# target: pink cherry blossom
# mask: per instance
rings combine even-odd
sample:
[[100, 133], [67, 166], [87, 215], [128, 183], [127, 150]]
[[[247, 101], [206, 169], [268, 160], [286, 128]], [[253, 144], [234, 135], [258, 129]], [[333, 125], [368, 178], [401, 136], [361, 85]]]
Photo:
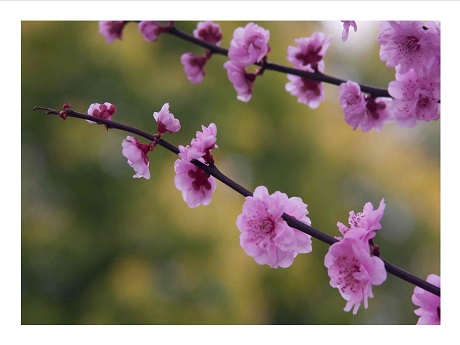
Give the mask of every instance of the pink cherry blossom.
[[202, 22], [199, 22], [196, 29], [193, 32], [194, 37], [198, 38], [205, 41], [215, 45], [219, 45], [222, 38], [222, 34], [220, 26], [216, 24], [211, 21], [206, 21]]
[[417, 72], [423, 69], [430, 69], [436, 62], [436, 58], [439, 54], [440, 41], [439, 26], [429, 24], [426, 26], [423, 22], [413, 21], [389, 21], [380, 23], [380, 32], [378, 36], [378, 40], [380, 44], [380, 59], [386, 62], [386, 66], [394, 67], [399, 66], [399, 73], [403, 74], [412, 69]]
[[311, 226], [310, 220], [306, 215], [308, 214], [307, 205], [303, 203], [301, 199], [297, 197], [288, 198], [287, 195], [278, 191], [269, 196], [267, 188], [263, 186], [257, 187], [252, 196], [247, 196], [242, 208], [242, 212], [237, 219], [236, 224], [241, 233], [240, 236], [240, 244], [247, 254], [255, 259], [258, 264], [266, 264], [273, 268], [282, 267], [286, 268], [292, 264], [295, 257], [300, 253], [308, 253], [312, 251], [311, 236], [290, 227], [282, 217], [283, 212]]
[[355, 21], [342, 21], [343, 23], [342, 41], [346, 42], [345, 41], [348, 39], [349, 33], [349, 29], [351, 25], [354, 29], [354, 32], [358, 31], [357, 30], [357, 25]]
[[344, 310], [348, 312], [353, 308], [353, 314], [356, 314], [363, 301], [364, 303], [364, 308], [368, 308], [368, 297], [373, 298], [372, 285], [381, 285], [386, 279], [387, 274], [385, 268], [384, 263], [379, 257], [371, 256], [368, 244], [354, 237], [345, 237], [344, 239], [330, 246], [328, 252], [325, 257], [324, 263], [328, 271], [331, 286], [338, 289], [343, 298], [347, 301]]
[[208, 127], [202, 126], [202, 131], [196, 131], [196, 138], [192, 139], [191, 146], [198, 151], [205, 154], [212, 149], [218, 147], [215, 145], [217, 138], [216, 139], [217, 132], [217, 128], [215, 124], [211, 123]]
[[362, 94], [358, 83], [351, 81], [339, 85], [339, 101], [345, 115], [345, 120], [354, 130], [359, 127], [364, 133], [374, 128], [377, 132], [382, 130], [384, 123], [390, 120], [391, 116], [389, 110], [391, 102], [391, 99], [383, 98], [376, 98]]
[[[87, 113], [92, 116], [112, 121], [113, 114], [116, 112], [116, 106], [110, 103], [106, 102], [104, 104], [94, 103], [89, 106]], [[97, 122], [86, 120], [87, 122], [93, 124]]]
[[319, 71], [323, 72], [324, 68], [324, 63], [323, 59], [332, 39], [319, 32], [315, 32], [309, 37], [296, 39], [295, 41], [298, 46], [297, 47], [291, 46], [288, 47], [288, 51], [287, 60], [293, 64], [297, 68], [304, 69], [308, 66], [311, 67], [310, 71]]
[[224, 67], [226, 68], [228, 77], [237, 93], [237, 97], [240, 101], [247, 102], [251, 99], [252, 95], [253, 85], [257, 75], [251, 73], [247, 73], [244, 66], [231, 60], [224, 63]]
[[140, 31], [142, 35], [146, 41], [152, 42], [157, 40], [159, 35], [164, 32], [166, 31], [164, 27], [156, 22], [154, 21], [141, 21], [138, 26]]
[[127, 22], [123, 21], [99, 21], [99, 33], [104, 36], [107, 42], [110, 43], [117, 39], [122, 39], [122, 33], [123, 29]]
[[165, 103], [160, 111], [161, 112], [154, 112], [153, 115], [158, 124], [158, 131], [161, 135], [166, 132], [174, 133], [179, 131], [181, 127], [179, 120], [175, 118], [173, 114], [169, 110], [169, 103]]
[[[429, 292], [419, 287], [415, 287], [414, 292], [412, 296], [412, 301], [416, 306], [420, 307], [413, 312], [417, 315], [420, 316], [417, 323], [419, 325], [440, 325], [440, 297]], [[440, 288], [440, 276], [434, 274], [430, 274], [427, 278], [426, 281]]]
[[389, 83], [388, 91], [395, 99], [392, 107], [396, 122], [402, 126], [407, 127], [413, 127], [420, 121], [431, 121], [440, 119], [440, 92], [439, 69], [433, 68], [434, 69], [417, 74], [413, 68], [404, 74], [400, 73], [396, 73], [396, 80]]
[[184, 68], [185, 73], [189, 81], [194, 84], [201, 83], [204, 77], [205, 73], [203, 68], [207, 61], [207, 56], [199, 56], [190, 52], [182, 55], [180, 60]]
[[233, 38], [230, 43], [228, 57], [232, 60], [244, 66], [248, 66], [254, 63], [260, 62], [269, 51], [268, 41], [270, 36], [270, 32], [253, 23], [249, 23], [243, 28], [238, 28], [234, 31]]
[[386, 207], [385, 201], [382, 197], [378, 209], [374, 210], [372, 203], [368, 202], [363, 206], [363, 211], [356, 214], [354, 211], [350, 211], [348, 220], [350, 228], [339, 222], [337, 223], [339, 230], [346, 238], [351, 236], [359, 239], [366, 243], [371, 239], [375, 237], [375, 232], [382, 228], [380, 221], [384, 214], [385, 207]]
[[122, 145], [122, 153], [128, 160], [128, 164], [134, 169], [136, 173], [133, 177], [136, 178], [144, 177], [146, 179], [150, 179], [149, 163], [149, 159], [146, 154], [151, 150], [151, 146], [147, 144], [140, 143], [136, 137], [127, 136]]
[[287, 77], [290, 81], [285, 85], [285, 89], [292, 95], [297, 97], [298, 102], [308, 105], [312, 109], [316, 109], [325, 98], [325, 94], [322, 82], [321, 82], [306, 78], [288, 74]]
[[[177, 159], [174, 164], [174, 168], [176, 175], [174, 179], [174, 183], [177, 189], [182, 192], [183, 200], [187, 203], [190, 208], [194, 208], [200, 205], [207, 205], [211, 202], [212, 194], [216, 188], [216, 182], [214, 177], [210, 176], [205, 172], [197, 167], [192, 163], [183, 159]], [[200, 157], [199, 161], [204, 162]]]

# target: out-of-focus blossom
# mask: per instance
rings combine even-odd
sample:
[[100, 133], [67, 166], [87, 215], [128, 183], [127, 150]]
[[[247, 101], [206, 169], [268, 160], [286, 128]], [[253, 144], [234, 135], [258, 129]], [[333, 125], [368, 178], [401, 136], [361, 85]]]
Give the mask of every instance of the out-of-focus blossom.
[[165, 29], [166, 28], [154, 21], [140, 21], [138, 25], [140, 31], [145, 40], [151, 42], [156, 41], [161, 33], [165, 32]]
[[357, 25], [355, 21], [342, 21], [343, 23], [342, 41], [346, 42], [345, 41], [348, 39], [349, 33], [349, 29], [351, 25], [354, 29], [354, 32], [358, 31], [357, 30]]
[[[440, 297], [417, 286], [414, 288], [414, 292], [412, 296], [412, 303], [419, 307], [419, 308], [414, 311], [415, 314], [419, 316], [417, 324], [420, 325], [440, 325]], [[426, 281], [440, 288], [440, 276], [434, 274], [430, 274], [427, 278]]]
[[136, 137], [127, 136], [122, 145], [122, 153], [128, 160], [128, 164], [133, 168], [136, 173], [133, 177], [136, 178], [144, 177], [146, 179], [150, 179], [149, 163], [149, 159], [147, 153], [151, 150], [151, 146], [147, 144], [140, 143]]
[[206, 21], [202, 22], [199, 22], [196, 29], [193, 32], [194, 37], [205, 41], [215, 45], [219, 45], [222, 38], [222, 34], [220, 26], [211, 21]]
[[234, 88], [237, 92], [237, 98], [241, 101], [247, 102], [251, 99], [252, 95], [253, 85], [257, 75], [251, 73], [247, 73], [244, 66], [231, 60], [224, 63], [224, 67], [227, 71], [228, 77]]
[[207, 60], [206, 56], [199, 56], [190, 52], [188, 53], [184, 53], [181, 57], [181, 62], [184, 67], [184, 71], [187, 77], [190, 82], [195, 84], [197, 83], [201, 83], [204, 77], [205, 73], [203, 69], [204, 65], [206, 64]]
[[233, 39], [231, 40], [228, 55], [231, 60], [244, 66], [248, 66], [256, 62], [260, 62], [269, 51], [268, 41], [270, 36], [270, 32], [253, 23], [248, 23], [245, 28], [240, 27], [235, 30], [233, 35]]
[[305, 67], [310, 67], [312, 71], [317, 71], [324, 72], [324, 63], [323, 59], [331, 41], [331, 37], [326, 37], [322, 32], [315, 32], [310, 37], [300, 38], [295, 40], [297, 47], [291, 46], [288, 47], [288, 51], [287, 60], [293, 64], [297, 68], [305, 70]]
[[158, 124], [158, 133], [162, 134], [167, 132], [174, 133], [179, 131], [181, 127], [179, 120], [175, 118], [173, 114], [169, 110], [169, 103], [165, 103], [160, 111], [161, 112], [154, 112], [153, 115]]
[[267, 188], [263, 186], [257, 187], [252, 196], [247, 197], [243, 205], [242, 212], [237, 219], [236, 224], [241, 233], [240, 236], [240, 244], [247, 254], [254, 258], [257, 263], [261, 264], [266, 264], [273, 268], [282, 267], [289, 267], [292, 263], [297, 254], [311, 252], [312, 248], [311, 243], [311, 236], [290, 227], [282, 217], [283, 212], [309, 225], [311, 224], [310, 219], [306, 215], [308, 214], [307, 205], [303, 203], [301, 199], [296, 197], [288, 198], [286, 194], [277, 191], [269, 196]]
[[117, 39], [121, 40], [122, 38], [122, 33], [123, 29], [127, 22], [123, 21], [99, 21], [99, 33], [104, 36], [107, 42], [110, 43]]
[[387, 275], [383, 261], [378, 257], [370, 255], [369, 245], [359, 239], [352, 237], [347, 237], [330, 246], [328, 252], [325, 257], [324, 263], [328, 271], [331, 286], [338, 289], [343, 298], [347, 301], [344, 310], [348, 312], [353, 308], [353, 314], [356, 314], [362, 302], [364, 304], [364, 308], [368, 308], [368, 297], [373, 298], [372, 286], [382, 284], [386, 279]]
[[[92, 116], [112, 121], [113, 114], [116, 112], [116, 106], [110, 103], [106, 102], [102, 104], [96, 103], [91, 104], [88, 109], [87, 113]], [[93, 124], [97, 122], [86, 120], [87, 122]]]
[[297, 97], [298, 102], [308, 105], [312, 109], [316, 109], [325, 98], [325, 94], [322, 82], [321, 82], [306, 78], [288, 74], [287, 77], [290, 81], [285, 85], [285, 89], [292, 95]]

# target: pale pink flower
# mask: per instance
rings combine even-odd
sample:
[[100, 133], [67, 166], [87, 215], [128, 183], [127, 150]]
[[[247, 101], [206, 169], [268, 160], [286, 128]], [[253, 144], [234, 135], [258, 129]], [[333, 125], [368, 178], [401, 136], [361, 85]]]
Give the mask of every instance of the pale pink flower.
[[[188, 161], [183, 159], [177, 159], [174, 164], [174, 168], [176, 175], [174, 179], [174, 183], [177, 189], [182, 192], [183, 200], [187, 203], [190, 208], [194, 208], [200, 205], [207, 205], [211, 202], [212, 194], [216, 188], [216, 182], [214, 178]], [[205, 162], [200, 157], [200, 161]]]
[[211, 123], [208, 127], [202, 126], [202, 131], [196, 131], [196, 138], [192, 139], [191, 143], [191, 147], [200, 152], [205, 154], [212, 149], [218, 147], [215, 145], [217, 138], [216, 139], [217, 132], [217, 128], [215, 124]]
[[439, 69], [434, 68], [423, 73], [418, 74], [412, 69], [404, 74], [396, 73], [396, 80], [389, 83], [388, 91], [395, 99], [392, 107], [396, 122], [402, 126], [407, 127], [412, 127], [416, 125], [418, 121], [431, 121], [440, 119], [440, 94]]
[[373, 127], [376, 131], [381, 131], [385, 122], [391, 118], [389, 110], [391, 99], [381, 98], [376, 98], [362, 94], [358, 83], [351, 81], [339, 85], [339, 101], [342, 109], [345, 115], [345, 120], [354, 130], [359, 126], [363, 132], [370, 131]]
[[179, 151], [178, 155], [182, 160], [189, 161], [189, 162], [195, 159], [199, 159], [203, 157], [203, 152], [194, 147], [192, 147], [189, 145], [185, 146], [179, 145], [178, 147]]
[[267, 188], [263, 186], [257, 187], [252, 196], [247, 196], [242, 208], [242, 212], [237, 219], [236, 224], [241, 233], [240, 236], [240, 244], [247, 254], [255, 259], [258, 264], [266, 264], [273, 268], [282, 267], [286, 268], [292, 264], [295, 257], [300, 253], [308, 253], [312, 251], [311, 236], [296, 229], [291, 228], [281, 216], [285, 213], [311, 226], [310, 220], [306, 215], [308, 214], [307, 205], [303, 203], [301, 199], [297, 197], [288, 198], [287, 195], [278, 191], [269, 196]]
[[190, 82], [195, 84], [197, 83], [201, 83], [204, 77], [205, 73], [203, 69], [204, 65], [206, 64], [207, 60], [206, 56], [199, 56], [190, 52], [182, 55], [180, 60], [184, 67], [184, 71], [187, 77]]
[[[116, 112], [116, 106], [110, 103], [106, 102], [104, 104], [94, 103], [90, 105], [88, 109], [87, 114], [92, 116], [112, 121], [113, 114]], [[86, 120], [87, 122], [93, 124], [97, 122]]]
[[423, 69], [430, 69], [436, 62], [436, 57], [439, 53], [440, 30], [434, 25], [425, 26], [423, 22], [415, 21], [389, 21], [380, 23], [380, 32], [378, 36], [378, 40], [380, 44], [380, 59], [386, 62], [386, 66], [394, 67], [399, 66], [399, 73], [403, 74], [413, 68], [417, 72]]
[[363, 211], [356, 214], [354, 211], [350, 211], [348, 220], [349, 224], [349, 228], [340, 222], [337, 223], [339, 230], [346, 238], [351, 236], [359, 239], [366, 243], [371, 239], [375, 237], [376, 231], [382, 228], [380, 221], [384, 214], [385, 207], [386, 207], [385, 201], [382, 197], [378, 209], [374, 210], [373, 206], [371, 202], [367, 202], [363, 207]]
[[138, 26], [141, 33], [145, 40], [151, 42], [156, 41], [161, 33], [165, 32], [165, 28], [154, 21], [141, 21]]
[[308, 66], [311, 67], [311, 71], [319, 71], [323, 72], [324, 68], [324, 63], [323, 59], [332, 39], [319, 32], [315, 32], [309, 37], [296, 39], [295, 41], [298, 46], [297, 47], [291, 46], [288, 47], [288, 51], [287, 60], [293, 64], [297, 68], [304, 69]]
[[219, 45], [222, 38], [222, 34], [220, 26], [216, 24], [211, 21], [205, 21], [203, 22], [199, 22], [196, 29], [193, 32], [194, 37], [205, 41], [215, 45]]
[[346, 42], [345, 41], [348, 39], [349, 33], [349, 29], [351, 25], [354, 29], [354, 32], [358, 31], [357, 30], [357, 25], [355, 21], [342, 21], [343, 23], [342, 41]]
[[[440, 307], [440, 297], [429, 292], [417, 286], [414, 288], [414, 292], [412, 296], [412, 301], [416, 306], [420, 307], [413, 312], [417, 315], [420, 316], [417, 323], [419, 325], [440, 325], [440, 316], [441, 312]], [[427, 278], [426, 281], [440, 288], [440, 276], [434, 274], [430, 274]]]
[[245, 28], [240, 27], [235, 30], [229, 48], [228, 57], [232, 60], [244, 66], [247, 66], [257, 62], [260, 62], [269, 51], [268, 41], [270, 36], [270, 32], [253, 23], [248, 23]]
[[158, 133], [162, 134], [167, 132], [174, 133], [179, 131], [181, 127], [179, 120], [175, 118], [173, 114], [169, 110], [169, 103], [165, 103], [160, 111], [161, 112], [154, 112], [153, 115], [158, 124]]
[[298, 102], [308, 105], [312, 109], [316, 109], [325, 98], [325, 94], [322, 82], [321, 82], [306, 78], [288, 74], [287, 77], [290, 81], [285, 85], [285, 89], [292, 95], [297, 97]]
[[107, 42], [110, 43], [117, 39], [122, 39], [122, 33], [123, 29], [127, 22], [123, 21], [99, 21], [99, 33], [104, 36]]
[[136, 173], [133, 177], [138, 178], [143, 177], [150, 180], [149, 159], [147, 154], [151, 149], [150, 145], [140, 143], [136, 137], [127, 136], [122, 145], [122, 153], [128, 160], [128, 164], [133, 168]]
[[251, 99], [252, 95], [253, 85], [257, 75], [251, 73], [247, 73], [244, 66], [231, 60], [224, 63], [224, 68], [226, 68], [228, 77], [237, 93], [237, 98], [241, 101], [247, 102]]
[[356, 314], [363, 301], [364, 303], [364, 308], [368, 308], [368, 297], [373, 298], [372, 285], [381, 285], [386, 279], [387, 275], [383, 261], [378, 257], [370, 255], [369, 245], [358, 239], [353, 237], [345, 237], [344, 239], [330, 246], [328, 252], [325, 257], [324, 263], [328, 271], [331, 286], [338, 289], [343, 298], [347, 301], [344, 310], [348, 312], [353, 308], [353, 314]]

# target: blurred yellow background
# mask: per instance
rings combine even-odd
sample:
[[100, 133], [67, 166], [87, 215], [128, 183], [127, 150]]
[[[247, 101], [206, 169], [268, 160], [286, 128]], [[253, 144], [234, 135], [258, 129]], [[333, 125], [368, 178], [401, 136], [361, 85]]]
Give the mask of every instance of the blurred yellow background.
[[[200, 85], [189, 84], [179, 58], [185, 52], [203, 53], [203, 49], [164, 33], [156, 43], [145, 42], [134, 22], [124, 27], [123, 40], [108, 44], [98, 32], [98, 22], [22, 21], [21, 217], [22, 221], [22, 324], [415, 324], [417, 320], [411, 298], [414, 286], [390, 275], [382, 286], [376, 286], [367, 311], [362, 306], [357, 315], [343, 311], [345, 304], [337, 289], [332, 289], [323, 260], [329, 246], [314, 239], [312, 253], [298, 256], [291, 267], [274, 269], [256, 264], [239, 245], [239, 232], [235, 224], [245, 198], [219, 182], [211, 204], [190, 210], [173, 184], [175, 155], [159, 147], [150, 154], [151, 180], [132, 179], [134, 173], [121, 153], [121, 142], [128, 134], [69, 118], [65, 121], [32, 110], [35, 105], [59, 109], [67, 101], [77, 111], [86, 112], [91, 103], [111, 102], [118, 107], [113, 119], [154, 133], [157, 127], [152, 115], [168, 101], [172, 113], [182, 122], [181, 132], [164, 138], [176, 146], [188, 144], [202, 124], [217, 123], [219, 148], [213, 151], [218, 169], [250, 190], [263, 184], [272, 192], [279, 190], [291, 196], [301, 197], [308, 206], [312, 226], [332, 236], [339, 235], [336, 222], [347, 223], [349, 210], [361, 211], [364, 204], [370, 200], [376, 208], [383, 197], [388, 205], [375, 241], [380, 245], [382, 257], [423, 279], [430, 273], [440, 274], [440, 122], [424, 123], [409, 129], [387, 123], [381, 133], [354, 131], [346, 124], [338, 102], [338, 86], [325, 85], [326, 101], [313, 111], [285, 91], [286, 75], [268, 70], [255, 82], [252, 100], [240, 103], [223, 67], [226, 57], [216, 55], [205, 65], [206, 77]], [[268, 61], [286, 65], [287, 46], [295, 44], [294, 40], [321, 31], [333, 38], [325, 59], [325, 74], [383, 88], [394, 78], [394, 71], [379, 60], [378, 22], [358, 22], [358, 33], [351, 30], [348, 42], [341, 42], [341, 22], [271, 22], [256, 22], [270, 32]], [[222, 47], [228, 47], [233, 31], [248, 22], [219, 21], [223, 34]], [[176, 22], [177, 28], [191, 33], [198, 22]]]

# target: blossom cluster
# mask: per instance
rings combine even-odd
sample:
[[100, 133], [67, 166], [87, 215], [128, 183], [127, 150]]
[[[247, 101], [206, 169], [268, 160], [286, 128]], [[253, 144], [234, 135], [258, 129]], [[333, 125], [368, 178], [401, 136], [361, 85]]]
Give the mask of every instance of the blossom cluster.
[[[417, 324], [420, 325], [439, 325], [440, 323], [441, 312], [440, 303], [440, 297], [433, 294], [419, 287], [415, 287], [414, 292], [412, 296], [412, 301], [415, 305], [420, 307], [413, 312], [419, 317]], [[440, 276], [435, 274], [431, 274], [427, 277], [426, 281], [434, 285], [435, 286], [440, 287]]]

